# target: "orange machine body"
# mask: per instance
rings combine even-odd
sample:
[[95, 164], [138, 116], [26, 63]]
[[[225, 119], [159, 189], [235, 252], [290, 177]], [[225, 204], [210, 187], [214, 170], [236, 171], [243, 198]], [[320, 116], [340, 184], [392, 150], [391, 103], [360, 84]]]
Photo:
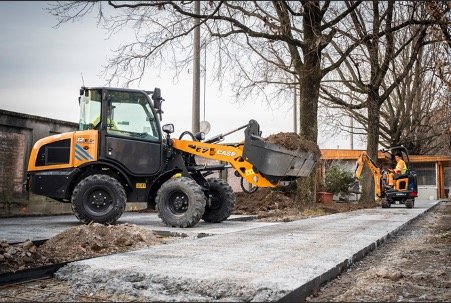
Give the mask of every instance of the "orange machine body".
[[[98, 130], [87, 130], [85, 131], [79, 131], [54, 135], [38, 140], [34, 145], [32, 149], [28, 166], [28, 172], [61, 169], [78, 167], [88, 162], [96, 161], [98, 157]], [[55, 159], [51, 159], [52, 149], [57, 153], [64, 156]]]

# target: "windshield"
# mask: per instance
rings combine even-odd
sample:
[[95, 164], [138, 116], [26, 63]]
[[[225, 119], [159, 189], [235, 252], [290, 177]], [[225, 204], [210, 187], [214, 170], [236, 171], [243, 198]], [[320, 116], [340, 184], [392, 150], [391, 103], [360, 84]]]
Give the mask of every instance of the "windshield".
[[80, 111], [79, 130], [85, 130], [94, 129], [100, 123], [101, 103], [101, 90], [86, 90], [84, 95], [80, 96]]

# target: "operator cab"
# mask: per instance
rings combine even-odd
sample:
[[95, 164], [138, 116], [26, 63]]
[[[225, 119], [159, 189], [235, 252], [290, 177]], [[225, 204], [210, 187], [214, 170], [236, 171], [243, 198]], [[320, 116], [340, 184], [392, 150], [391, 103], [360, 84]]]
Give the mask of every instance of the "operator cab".
[[[139, 90], [107, 88], [87, 88], [83, 87], [80, 91], [80, 113], [79, 130], [86, 130], [94, 129], [99, 131], [100, 144], [99, 151], [99, 159], [105, 159], [115, 162], [134, 175], [149, 175], [156, 174], [160, 169], [161, 163], [162, 137], [157, 113], [161, 113], [161, 104], [162, 100], [159, 88], [155, 89], [153, 100], [148, 96], [152, 93]], [[156, 102], [157, 108], [153, 107]], [[141, 161], [136, 161], [137, 157]], [[149, 155], [144, 157], [141, 155]]]
[[[394, 188], [387, 188], [384, 195], [382, 195], [386, 197], [385, 207], [389, 207], [389, 205], [398, 201], [405, 205], [409, 208], [413, 208], [414, 199], [417, 195], [418, 191], [417, 184], [417, 177], [415, 171], [411, 170], [409, 155], [406, 148], [402, 145], [393, 147], [387, 150], [383, 150], [383, 151], [388, 159], [391, 160], [391, 167], [397, 166], [396, 155], [400, 155], [402, 160], [406, 163], [407, 169], [404, 174], [391, 174], [394, 181]], [[383, 184], [390, 183], [392, 182], [387, 182], [387, 178], [391, 178], [389, 174], [385, 171], [382, 176]]]

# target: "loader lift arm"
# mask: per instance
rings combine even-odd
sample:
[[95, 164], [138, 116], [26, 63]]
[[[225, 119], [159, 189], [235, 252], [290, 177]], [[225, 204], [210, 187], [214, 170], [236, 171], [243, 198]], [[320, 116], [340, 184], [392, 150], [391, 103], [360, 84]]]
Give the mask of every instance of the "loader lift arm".
[[236, 146], [198, 142], [183, 140], [173, 139], [172, 147], [178, 150], [205, 158], [227, 162], [248, 182], [258, 187], [275, 187], [278, 185], [272, 183], [260, 173], [253, 170], [253, 165], [242, 158], [244, 145], [240, 144]]
[[[260, 137], [261, 134], [259, 124], [254, 120], [250, 120], [248, 124], [225, 134], [217, 136], [203, 142], [172, 139], [171, 147], [188, 155], [196, 155], [204, 158], [222, 161], [229, 163], [243, 179], [256, 187], [276, 187], [280, 181], [290, 181], [300, 177], [309, 176], [318, 158], [311, 152], [293, 151], [266, 141]], [[217, 144], [224, 136], [244, 128], [245, 128], [245, 138], [244, 142], [237, 144]]]

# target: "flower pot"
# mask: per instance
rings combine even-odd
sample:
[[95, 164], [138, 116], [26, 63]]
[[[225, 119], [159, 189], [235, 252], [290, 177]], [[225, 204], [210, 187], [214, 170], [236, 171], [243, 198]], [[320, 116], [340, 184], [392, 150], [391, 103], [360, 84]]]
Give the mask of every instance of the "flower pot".
[[333, 201], [333, 193], [325, 192], [317, 192], [316, 197], [317, 202], [320, 203], [327, 204], [331, 204]]

